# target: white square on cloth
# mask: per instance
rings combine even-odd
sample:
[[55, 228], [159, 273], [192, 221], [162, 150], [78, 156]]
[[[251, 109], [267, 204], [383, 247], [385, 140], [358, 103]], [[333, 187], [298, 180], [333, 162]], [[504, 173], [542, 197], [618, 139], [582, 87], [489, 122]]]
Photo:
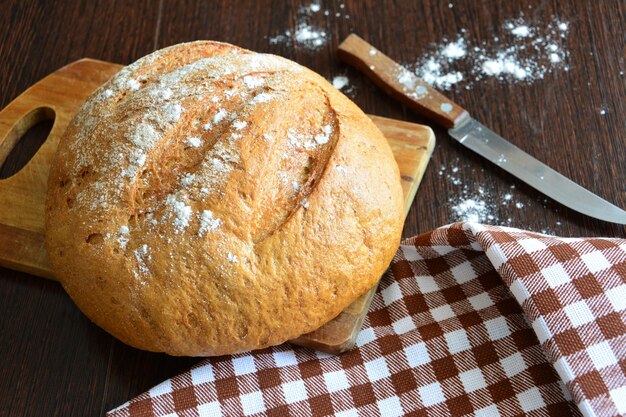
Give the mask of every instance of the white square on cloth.
[[626, 283], [619, 286], [611, 289], [606, 292], [606, 296], [610, 301], [616, 311], [626, 310]]
[[495, 244], [490, 246], [485, 253], [493, 265], [495, 270], [498, 271], [501, 265], [507, 261], [507, 258], [499, 244]]
[[501, 316], [487, 321], [485, 322], [485, 326], [489, 335], [490, 339], [493, 341], [501, 339], [510, 335], [511, 333], [509, 326], [505, 318]]
[[195, 385], [199, 385], [203, 383], [210, 382], [214, 381], [215, 379], [212, 367], [212, 365], [208, 364], [195, 368], [191, 369], [190, 374], [191, 372], [192, 383]]
[[538, 388], [534, 387], [517, 395], [517, 397], [524, 412], [528, 413], [534, 410], [544, 407], [545, 403]]
[[521, 239], [517, 241], [518, 244], [523, 247], [526, 252], [530, 253], [545, 249], [548, 247], [542, 242], [538, 239], [532, 238], [528, 238], [530, 239]]
[[392, 397], [388, 398], [378, 401], [377, 400], [377, 405], [382, 416], [389, 417], [400, 417], [404, 415], [404, 412], [401, 405], [400, 400], [396, 395]]
[[272, 353], [277, 367], [283, 367], [297, 365], [298, 363], [294, 351], [290, 350], [280, 351]]
[[245, 356], [233, 358], [232, 361], [235, 375], [239, 376], [247, 374], [256, 372], [257, 370], [255, 365], [253, 356], [249, 355], [245, 355]]
[[400, 247], [406, 260], [410, 261], [414, 261], [423, 259], [421, 255], [419, 254], [414, 246], [410, 245], [403, 245]]
[[540, 343], [542, 344], [552, 337], [550, 330], [546, 323], [544, 318], [541, 316], [532, 322], [532, 327], [536, 334]]
[[472, 262], [466, 261], [461, 264], [451, 269], [450, 271], [454, 277], [456, 282], [460, 284], [464, 283], [476, 278], [476, 274], [472, 266]]
[[475, 412], [474, 416], [477, 417], [499, 417], [501, 416], [496, 405], [492, 403], [492, 405], [480, 409]]
[[518, 303], [521, 305], [531, 296], [530, 293], [524, 283], [520, 279], [516, 278], [511, 285], [510, 289]]
[[570, 282], [571, 278], [560, 263], [557, 263], [553, 265], [545, 268], [541, 270], [541, 273], [550, 287], [554, 289], [555, 288], [563, 284]]
[[489, 307], [493, 305], [493, 302], [491, 298], [488, 293], [484, 292], [477, 295], [468, 298], [468, 300], [474, 309], [474, 310], [479, 311]]
[[409, 346], [404, 349], [407, 360], [410, 367], [413, 368], [430, 362], [431, 360], [429, 356], [427, 347], [425, 343], [421, 342], [417, 344]]
[[604, 256], [600, 251], [597, 251], [582, 255], [581, 258], [586, 265], [589, 269], [592, 274], [597, 272], [611, 267], [611, 264]]
[[417, 276], [416, 279], [421, 293], [429, 293], [437, 291], [440, 289], [436, 282], [432, 276]]
[[411, 316], [407, 316], [393, 323], [392, 326], [395, 332], [400, 335], [408, 332], [415, 329], [416, 327]]
[[455, 314], [449, 304], [446, 304], [431, 310], [430, 311], [434, 319], [439, 322], [442, 321], [446, 320], [455, 316]]
[[619, 413], [625, 415], [626, 415], [626, 386], [621, 387], [610, 391], [609, 394], [611, 398], [614, 402]]
[[423, 404], [428, 407], [445, 401], [445, 397], [439, 382], [434, 383], [420, 387], [418, 390]]
[[211, 401], [213, 402], [206, 403], [198, 406], [198, 412], [200, 417], [211, 417], [221, 415], [221, 407], [218, 401]]
[[567, 362], [566, 357], [561, 357], [554, 363], [554, 367], [560, 377], [564, 383], [568, 383], [573, 380], [575, 376], [571, 368]]
[[523, 358], [520, 352], [518, 352], [505, 358], [500, 361], [504, 371], [509, 379], [525, 370], [527, 367]]
[[239, 397], [240, 399], [244, 415], [250, 415], [266, 411], [262, 393], [260, 391], [256, 391], [251, 393], [242, 395]]
[[380, 357], [380, 358], [367, 362], [364, 364], [369, 380], [373, 382], [391, 376], [384, 357]]
[[402, 293], [399, 285], [395, 280], [387, 287], [381, 291], [381, 295], [382, 295], [385, 306], [389, 306], [394, 302], [402, 299]]
[[376, 339], [376, 336], [374, 331], [372, 327], [368, 327], [362, 330], [361, 330], [357, 337], [356, 342], [356, 346], [360, 347]]
[[444, 336], [447, 342], [449, 349], [451, 353], [457, 353], [471, 348], [471, 346], [466, 333], [464, 329], [460, 329], [454, 332], [446, 333]]
[[618, 361], [613, 351], [608, 342], [605, 341], [589, 347], [585, 350], [593, 363], [595, 368], [599, 370], [606, 367], [617, 364]]
[[477, 368], [461, 373], [459, 376], [464, 388], [468, 392], [472, 392], [482, 388], [486, 387], [486, 383], [481, 370]]
[[284, 383], [283, 382], [282, 386], [284, 397], [287, 403], [290, 404], [307, 399], [307, 394], [305, 386], [304, 381], [300, 380], [290, 382]]
[[595, 320], [594, 315], [585, 301], [582, 300], [575, 303], [565, 306], [563, 310], [567, 316], [574, 327], [579, 327], [583, 325], [591, 322]]
[[344, 370], [341, 370], [333, 372], [325, 373], [323, 376], [325, 381], [326, 386], [329, 392], [333, 393], [350, 387], [350, 385]]

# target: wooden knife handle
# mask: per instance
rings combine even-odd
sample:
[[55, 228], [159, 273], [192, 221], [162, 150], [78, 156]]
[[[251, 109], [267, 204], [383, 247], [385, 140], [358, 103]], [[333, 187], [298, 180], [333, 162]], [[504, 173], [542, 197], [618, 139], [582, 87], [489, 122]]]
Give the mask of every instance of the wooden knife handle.
[[337, 54], [340, 59], [360, 70], [376, 84], [390, 95], [438, 124], [447, 128], [452, 128], [457, 126], [470, 115], [465, 110], [420, 79], [412, 72], [403, 67], [355, 34], [351, 34], [339, 45]]

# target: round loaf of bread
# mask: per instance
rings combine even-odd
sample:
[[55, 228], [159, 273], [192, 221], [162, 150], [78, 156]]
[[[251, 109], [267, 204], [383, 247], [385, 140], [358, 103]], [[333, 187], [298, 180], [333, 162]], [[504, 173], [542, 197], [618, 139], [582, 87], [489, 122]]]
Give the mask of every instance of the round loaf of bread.
[[48, 253], [57, 277], [76, 304], [91, 320], [122, 341], [138, 348], [175, 355], [204, 356], [228, 354], [278, 344], [316, 329], [339, 314], [348, 305], [375, 285], [398, 247], [403, 221], [403, 199], [398, 168], [384, 136], [363, 112], [319, 75], [289, 60], [271, 55], [254, 53], [228, 44], [204, 41], [173, 46], [148, 55], [120, 71], [90, 97], [72, 121], [61, 140], [50, 173], [46, 209], [46, 230]]

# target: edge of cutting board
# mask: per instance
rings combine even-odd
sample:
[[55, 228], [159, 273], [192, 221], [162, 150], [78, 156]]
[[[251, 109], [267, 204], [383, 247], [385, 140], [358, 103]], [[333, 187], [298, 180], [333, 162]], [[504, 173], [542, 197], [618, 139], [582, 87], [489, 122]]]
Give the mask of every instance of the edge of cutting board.
[[[16, 174], [0, 181], [0, 266], [47, 278], [55, 279], [46, 252], [43, 226], [45, 197], [50, 163], [62, 134], [71, 119], [91, 93], [120, 69], [123, 65], [85, 58], [69, 64], [44, 78], [25, 91], [0, 112], [0, 165], [6, 159], [15, 145], [29, 128], [42, 121], [54, 119], [54, 123], [48, 138], [27, 164]], [[433, 150], [435, 142], [434, 134], [429, 127], [407, 122], [375, 116], [370, 116], [388, 140], [400, 168], [405, 199], [405, 215], [408, 213]], [[332, 353], [338, 353], [352, 349], [376, 289], [373, 288], [354, 302], [337, 317], [313, 332], [291, 341], [292, 343]]]

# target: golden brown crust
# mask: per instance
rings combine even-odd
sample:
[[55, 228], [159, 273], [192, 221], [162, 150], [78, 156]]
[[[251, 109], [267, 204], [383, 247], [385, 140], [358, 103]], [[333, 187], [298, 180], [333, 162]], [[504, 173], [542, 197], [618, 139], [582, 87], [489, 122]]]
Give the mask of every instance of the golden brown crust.
[[160, 50], [123, 69], [91, 97], [70, 125], [62, 139], [50, 173], [46, 215], [47, 246], [54, 270], [72, 299], [94, 322], [133, 347], [177, 355], [204, 356], [228, 354], [278, 344], [313, 330], [328, 321], [375, 284], [391, 260], [399, 242], [402, 225], [402, 195], [398, 169], [386, 140], [367, 116], [317, 74], [281, 57], [253, 53], [224, 43], [195, 42]]

